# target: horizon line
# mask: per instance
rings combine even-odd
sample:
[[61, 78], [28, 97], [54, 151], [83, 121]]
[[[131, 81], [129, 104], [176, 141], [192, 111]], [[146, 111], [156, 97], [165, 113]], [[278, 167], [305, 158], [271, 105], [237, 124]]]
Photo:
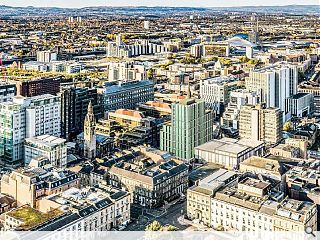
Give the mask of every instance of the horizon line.
[[317, 4], [294, 4], [274, 5], [249, 5], [229, 6], [198, 6], [180, 6], [160, 5], [151, 6], [145, 5], [96, 5], [80, 7], [73, 7], [53, 6], [35, 6], [31, 5], [27, 6], [21, 6], [3, 5], [1, 4], [0, 6], [4, 7], [21, 8], [50, 8], [69, 9], [73, 9], [94, 8], [100, 8], [104, 7], [117, 8], [123, 7], [121, 8], [137, 8], [141, 7], [152, 8], [161, 8], [159, 7], [166, 8], [201, 8], [205, 9], [212, 8], [222, 8], [251, 7], [276, 7], [297, 6], [317, 6]]

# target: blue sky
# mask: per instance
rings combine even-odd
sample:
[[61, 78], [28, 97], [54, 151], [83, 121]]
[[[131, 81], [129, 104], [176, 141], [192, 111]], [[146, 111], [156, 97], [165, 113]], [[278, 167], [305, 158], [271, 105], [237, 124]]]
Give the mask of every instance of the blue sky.
[[50, 6], [61, 7], [73, 7], [96, 6], [161, 6], [181, 6], [208, 7], [235, 6], [258, 5], [276, 5], [299, 4], [312, 4], [314, 5], [319, 4], [319, 0], [278, 0], [0, 0], [0, 5], [19, 6], [37, 6], [46, 7]]

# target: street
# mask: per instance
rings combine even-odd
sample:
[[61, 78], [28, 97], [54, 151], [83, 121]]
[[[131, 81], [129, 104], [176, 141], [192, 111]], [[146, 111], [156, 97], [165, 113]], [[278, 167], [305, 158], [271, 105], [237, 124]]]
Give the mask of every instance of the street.
[[[176, 227], [180, 230], [184, 230], [189, 226], [183, 225], [182, 225], [178, 222], [178, 218], [186, 212], [186, 201], [185, 201], [181, 203], [178, 202], [172, 205], [166, 210], [160, 209], [160, 211], [156, 210], [157, 214], [154, 214], [154, 211], [149, 211], [149, 209], [144, 209], [143, 211], [143, 215], [140, 215], [137, 220], [135, 220], [130, 224], [128, 226], [125, 230], [128, 231], [144, 231], [147, 225], [154, 221], [155, 220], [159, 221], [161, 225], [172, 225]], [[138, 206], [134, 206], [133, 210], [135, 214], [142, 211], [137, 210]], [[183, 214], [182, 212], [183, 209]]]

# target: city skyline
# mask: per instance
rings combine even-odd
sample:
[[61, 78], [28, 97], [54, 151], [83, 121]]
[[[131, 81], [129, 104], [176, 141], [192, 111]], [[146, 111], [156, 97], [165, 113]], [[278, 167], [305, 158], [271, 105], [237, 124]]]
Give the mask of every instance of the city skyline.
[[145, 0], [139, 0], [131, 1], [130, 4], [125, 0], [100, 0], [90, 1], [90, 2], [81, 0], [79, 1], [74, 0], [66, 1], [59, 0], [57, 1], [50, 0], [45, 2], [40, 0], [33, 0], [25, 2], [26, 1], [16, 0], [11, 1], [7, 0], [2, 1], [2, 5], [17, 7], [26, 7], [30, 6], [37, 7], [57, 7], [76, 8], [98, 6], [145, 6], [152, 7], [156, 6], [175, 7], [225, 7], [248, 6], [276, 6], [295, 5], [318, 5], [317, 0], [309, 0], [305, 1], [301, 4], [301, 1], [297, 0], [283, 0], [280, 5], [278, 1], [272, 0], [264, 0], [266, 1], [258, 0], [253, 2], [252, 0], [243, 0], [239, 1], [233, 0], [227, 2], [217, 2], [209, 3], [203, 0], [198, 1], [194, 1], [178, 0], [173, 2], [168, 0], [161, 1], [161, 2], [154, 0], [147, 1]]

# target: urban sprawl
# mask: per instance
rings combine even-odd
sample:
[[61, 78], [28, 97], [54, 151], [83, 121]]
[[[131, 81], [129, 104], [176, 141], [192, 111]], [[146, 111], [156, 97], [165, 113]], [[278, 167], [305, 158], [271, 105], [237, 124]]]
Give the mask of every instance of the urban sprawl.
[[320, 231], [320, 13], [261, 11], [218, 11], [149, 9], [148, 12], [128, 9], [130, 14], [125, 14], [126, 9], [97, 12], [66, 11], [49, 13], [30, 8], [31, 14], [15, 14], [14, 9], [0, 5], [0, 123], [0, 230], [5, 231], [54, 231], [58, 230], [79, 231], [229, 231], [292, 231]]

